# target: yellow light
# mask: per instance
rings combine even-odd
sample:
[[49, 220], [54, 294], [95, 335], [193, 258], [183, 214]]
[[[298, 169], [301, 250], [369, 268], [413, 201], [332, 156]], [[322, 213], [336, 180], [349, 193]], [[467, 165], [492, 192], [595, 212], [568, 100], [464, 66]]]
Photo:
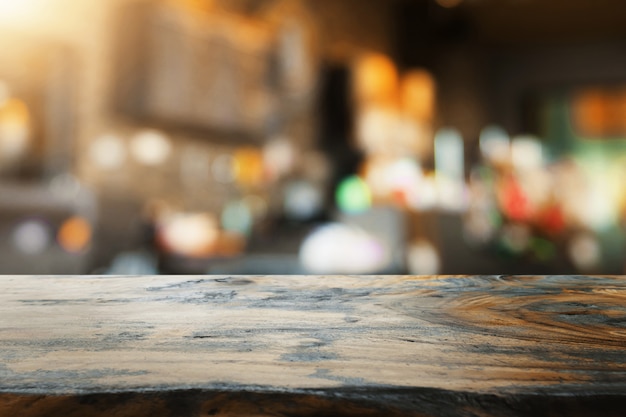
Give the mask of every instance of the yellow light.
[[16, 161], [23, 157], [28, 149], [30, 138], [30, 115], [27, 105], [23, 102], [17, 99], [8, 99], [0, 108], [0, 161]]
[[0, 20], [6, 21], [12, 23], [18, 23], [23, 20], [31, 18], [39, 9], [41, 5], [41, 0], [0, 0]]
[[424, 70], [412, 70], [403, 77], [401, 87], [401, 97], [403, 109], [406, 113], [418, 120], [428, 122], [433, 118], [435, 107], [435, 82], [431, 74]]
[[243, 186], [253, 186], [257, 185], [261, 182], [263, 175], [263, 156], [261, 152], [254, 148], [245, 147], [237, 150], [234, 155], [234, 159], [236, 179], [239, 184]]

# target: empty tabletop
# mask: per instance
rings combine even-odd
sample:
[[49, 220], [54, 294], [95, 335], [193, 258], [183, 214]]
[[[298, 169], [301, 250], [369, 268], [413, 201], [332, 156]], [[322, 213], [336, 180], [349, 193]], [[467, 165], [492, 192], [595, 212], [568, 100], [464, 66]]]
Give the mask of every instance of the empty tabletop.
[[411, 416], [622, 415], [626, 409], [626, 277], [546, 276], [38, 276], [0, 276], [0, 416], [229, 416], [406, 415]]

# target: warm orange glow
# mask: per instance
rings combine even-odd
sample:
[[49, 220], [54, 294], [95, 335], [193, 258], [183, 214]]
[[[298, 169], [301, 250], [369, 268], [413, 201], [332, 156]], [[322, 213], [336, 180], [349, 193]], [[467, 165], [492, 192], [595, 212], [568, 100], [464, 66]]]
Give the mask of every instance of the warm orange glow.
[[402, 79], [401, 92], [401, 98], [403, 111], [408, 115], [420, 121], [431, 121], [434, 115], [435, 99], [435, 83], [431, 74], [424, 70], [415, 70], [406, 74]]
[[259, 185], [263, 178], [264, 165], [263, 156], [259, 149], [245, 147], [247, 148], [241, 148], [236, 151], [234, 156], [235, 162], [236, 181], [243, 186], [252, 186]]
[[578, 131], [578, 133], [589, 138], [622, 137], [626, 131], [626, 89], [611, 89], [606, 88], [591, 88], [574, 96], [572, 103], [572, 114], [574, 126]]
[[18, 125], [27, 125], [29, 121], [29, 113], [28, 108], [26, 104], [20, 100], [16, 99], [8, 99], [0, 109], [0, 123], [4, 124], [7, 123]]
[[23, 157], [29, 146], [30, 134], [30, 114], [27, 105], [23, 102], [17, 99], [8, 99], [0, 108], [0, 161], [15, 161]]
[[92, 234], [92, 230], [90, 224], [83, 218], [75, 216], [70, 218], [63, 223], [58, 232], [57, 238], [58, 242], [66, 251], [74, 253], [81, 252], [87, 248], [91, 240]]
[[396, 97], [398, 85], [398, 75], [395, 66], [391, 60], [384, 55], [378, 54], [368, 54], [359, 60], [355, 69], [354, 86], [357, 99], [362, 103], [386, 103], [393, 102]]
[[576, 123], [584, 135], [598, 136], [602, 136], [607, 124], [608, 113], [607, 108], [607, 103], [606, 99], [600, 91], [596, 90], [592, 90], [583, 93], [578, 96], [574, 103], [574, 115]]

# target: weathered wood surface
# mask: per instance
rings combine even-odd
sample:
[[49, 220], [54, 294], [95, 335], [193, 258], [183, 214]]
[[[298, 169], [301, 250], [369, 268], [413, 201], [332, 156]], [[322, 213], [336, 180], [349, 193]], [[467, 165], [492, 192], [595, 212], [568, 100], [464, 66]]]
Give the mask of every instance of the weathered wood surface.
[[353, 415], [478, 415], [626, 415], [626, 277], [541, 276], [429, 277], [396, 276], [358, 277], [332, 276], [250, 276], [60, 277], [6, 276], [0, 279], [0, 416], [133, 416], [270, 415], [274, 416]]

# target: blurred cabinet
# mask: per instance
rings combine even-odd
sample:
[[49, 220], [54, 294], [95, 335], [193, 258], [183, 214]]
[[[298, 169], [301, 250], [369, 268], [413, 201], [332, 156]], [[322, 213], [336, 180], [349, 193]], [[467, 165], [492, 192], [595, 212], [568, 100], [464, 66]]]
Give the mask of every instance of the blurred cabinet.
[[130, 5], [121, 11], [117, 64], [116, 108], [133, 118], [170, 127], [239, 136], [251, 140], [259, 140], [276, 113], [277, 69], [273, 32], [262, 21], [225, 13], [213, 13], [162, 3], [149, 2]]

